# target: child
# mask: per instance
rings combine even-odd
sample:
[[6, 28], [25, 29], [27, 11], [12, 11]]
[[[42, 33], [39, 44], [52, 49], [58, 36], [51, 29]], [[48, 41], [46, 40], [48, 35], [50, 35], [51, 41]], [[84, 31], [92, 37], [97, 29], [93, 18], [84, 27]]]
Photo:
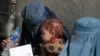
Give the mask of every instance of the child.
[[62, 38], [63, 32], [64, 31], [62, 22], [58, 19], [54, 18], [52, 19], [47, 19], [41, 26], [41, 36], [43, 41], [44, 42], [40, 44], [41, 50], [39, 56], [58, 56], [58, 55], [62, 49], [64, 45], [63, 42]]

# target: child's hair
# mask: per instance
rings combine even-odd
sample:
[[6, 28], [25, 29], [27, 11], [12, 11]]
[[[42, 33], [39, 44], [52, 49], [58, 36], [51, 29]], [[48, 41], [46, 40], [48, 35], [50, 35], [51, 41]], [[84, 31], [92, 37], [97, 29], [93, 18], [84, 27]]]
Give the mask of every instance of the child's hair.
[[54, 33], [56, 35], [53, 37], [62, 37], [63, 33], [64, 28], [63, 30], [63, 25], [62, 21], [57, 18], [50, 18], [46, 20], [46, 22], [45, 20], [41, 26], [41, 32], [44, 30], [48, 30], [50, 33]]

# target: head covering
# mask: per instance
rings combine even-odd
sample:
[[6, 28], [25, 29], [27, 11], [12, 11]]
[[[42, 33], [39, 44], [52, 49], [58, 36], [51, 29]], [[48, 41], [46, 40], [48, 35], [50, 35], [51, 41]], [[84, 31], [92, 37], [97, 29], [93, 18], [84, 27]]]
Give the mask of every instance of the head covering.
[[74, 27], [74, 31], [84, 31], [89, 32], [90, 31], [94, 31], [98, 30], [100, 26], [99, 27], [100, 20], [94, 17], [83, 17], [79, 19], [75, 22]]
[[44, 6], [44, 5], [39, 2], [33, 2], [28, 4], [23, 8], [23, 9], [21, 14], [23, 18], [25, 21], [26, 22], [33, 25], [43, 22], [46, 18], [45, 14], [44, 16], [44, 11], [46, 13]]

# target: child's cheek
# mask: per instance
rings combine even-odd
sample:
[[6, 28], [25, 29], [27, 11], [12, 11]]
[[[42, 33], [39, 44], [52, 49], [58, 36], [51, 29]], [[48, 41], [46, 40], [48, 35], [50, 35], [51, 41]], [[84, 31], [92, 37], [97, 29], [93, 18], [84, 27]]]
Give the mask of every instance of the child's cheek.
[[48, 38], [44, 38], [43, 41], [45, 42], [49, 42], [51, 40]]

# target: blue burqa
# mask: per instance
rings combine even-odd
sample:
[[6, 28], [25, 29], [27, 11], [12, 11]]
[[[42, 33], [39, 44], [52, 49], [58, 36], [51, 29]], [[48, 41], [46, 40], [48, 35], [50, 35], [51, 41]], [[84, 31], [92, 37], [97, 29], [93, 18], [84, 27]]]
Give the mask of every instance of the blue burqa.
[[100, 41], [100, 36], [99, 38], [100, 34], [100, 20], [93, 17], [85, 17], [81, 18], [75, 21], [74, 26], [73, 33], [74, 33], [72, 37], [70, 42], [67, 41], [65, 45], [65, 46], [61, 52], [59, 56], [100, 56], [100, 43], [99, 45]]

